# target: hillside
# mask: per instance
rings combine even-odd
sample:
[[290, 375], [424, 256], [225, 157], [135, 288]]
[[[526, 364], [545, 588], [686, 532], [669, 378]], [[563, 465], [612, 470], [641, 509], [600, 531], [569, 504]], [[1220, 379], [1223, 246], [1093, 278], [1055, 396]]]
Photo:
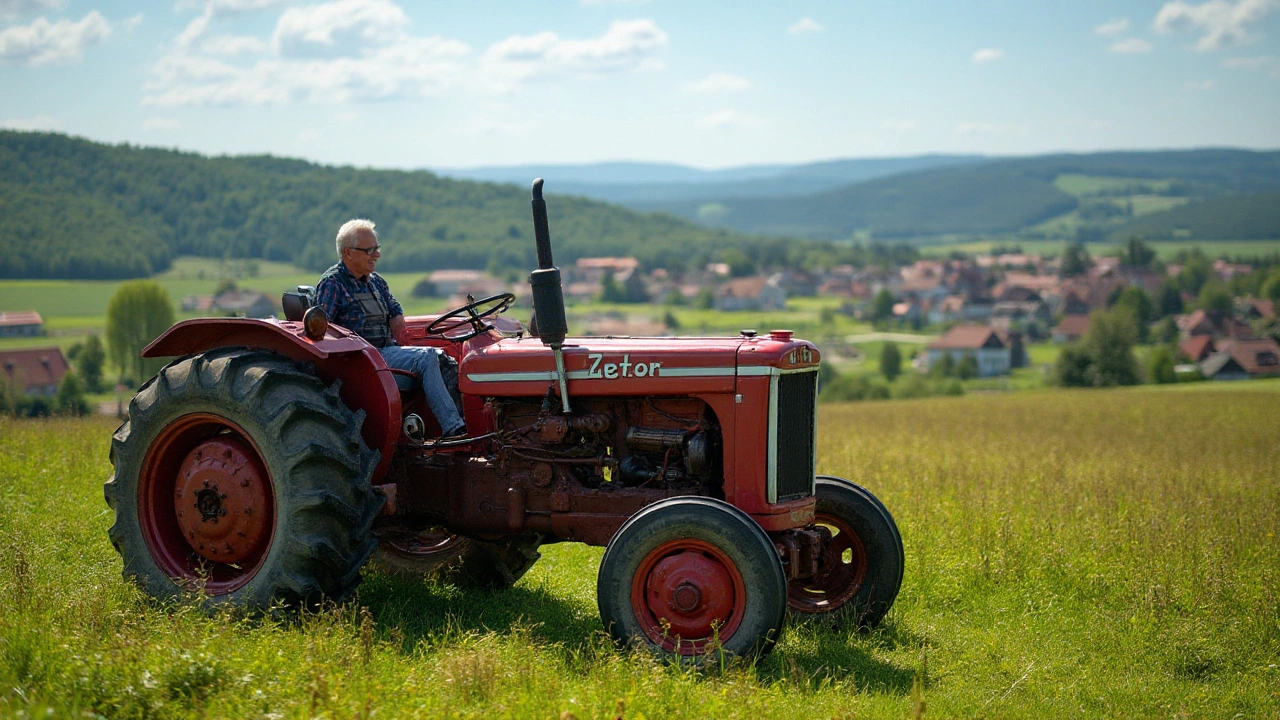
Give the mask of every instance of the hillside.
[[1121, 241], [1135, 235], [1150, 240], [1164, 240], [1191, 237], [1199, 239], [1280, 239], [1280, 193], [1228, 196], [1191, 203], [1141, 217], [1112, 234], [1112, 241]]
[[[1190, 151], [1104, 153], [993, 160], [965, 166], [937, 168], [865, 181], [801, 197], [741, 198], [638, 204], [640, 208], [667, 212], [717, 227], [752, 233], [785, 234], [816, 238], [846, 238], [860, 232], [885, 239], [945, 234], [1028, 233], [1028, 237], [1044, 237], [1043, 228], [1034, 227], [1055, 218], [1070, 216], [1072, 221], [1061, 229], [1095, 239], [1128, 220], [1125, 207], [1098, 217], [1095, 206], [1108, 206], [1134, 195], [1189, 199], [1280, 190], [1280, 153], [1233, 150], [1198, 150]], [[1090, 179], [1096, 187], [1077, 190], [1056, 181], [1063, 176]], [[1119, 187], [1109, 187], [1107, 179], [1124, 179]], [[1076, 218], [1076, 210], [1090, 211]], [[1101, 196], [1106, 200], [1084, 202]]]
[[538, 165], [439, 170], [439, 174], [453, 178], [522, 184], [525, 178], [539, 176], [559, 178], [558, 192], [592, 198], [643, 210], [655, 203], [674, 203], [711, 199], [798, 196], [822, 191], [866, 180], [928, 169], [981, 163], [989, 158], [973, 155], [923, 155], [914, 157], [841, 159], [794, 165], [753, 165], [715, 170], [704, 170], [678, 165], [643, 163], [604, 163], [581, 165]]
[[[340, 222], [359, 215], [374, 219], [388, 246], [380, 268], [390, 271], [418, 271], [442, 267], [487, 268], [499, 272], [526, 271], [536, 266], [528, 188], [446, 180], [430, 173], [327, 167], [279, 157], [209, 157], [169, 150], [105, 145], [54, 134], [0, 132], [0, 244], [0, 278], [116, 278], [144, 276], [165, 269], [177, 255], [289, 261], [315, 272], [334, 262], [333, 237]], [[669, 216], [645, 214], [583, 199], [559, 196], [550, 203], [551, 231], [558, 263], [567, 264], [584, 255], [634, 254], [648, 265], [679, 267], [712, 259], [725, 247], [739, 246], [753, 256], [785, 257], [798, 248], [779, 239], [761, 239], [703, 227]], [[547, 178], [548, 191], [555, 189], [555, 178]]]

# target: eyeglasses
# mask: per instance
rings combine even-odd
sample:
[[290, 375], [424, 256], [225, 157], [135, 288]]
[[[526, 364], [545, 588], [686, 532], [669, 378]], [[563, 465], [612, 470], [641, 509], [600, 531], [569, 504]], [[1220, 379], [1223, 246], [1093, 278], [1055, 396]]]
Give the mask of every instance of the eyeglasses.
[[374, 246], [366, 248], [354, 247], [354, 246], [347, 249], [364, 253], [368, 256], [372, 256], [380, 251], [381, 245], [379, 244]]

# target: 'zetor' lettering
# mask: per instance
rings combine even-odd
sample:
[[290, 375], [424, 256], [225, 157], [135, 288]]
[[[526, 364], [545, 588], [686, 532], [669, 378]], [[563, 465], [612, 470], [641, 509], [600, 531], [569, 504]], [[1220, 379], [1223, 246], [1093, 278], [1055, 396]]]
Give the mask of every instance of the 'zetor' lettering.
[[587, 375], [588, 379], [613, 379], [633, 377], [656, 377], [663, 363], [657, 362], [646, 362], [632, 363], [629, 359], [629, 355], [624, 355], [620, 362], [604, 362], [604, 355], [593, 353], [588, 355], [590, 364]]

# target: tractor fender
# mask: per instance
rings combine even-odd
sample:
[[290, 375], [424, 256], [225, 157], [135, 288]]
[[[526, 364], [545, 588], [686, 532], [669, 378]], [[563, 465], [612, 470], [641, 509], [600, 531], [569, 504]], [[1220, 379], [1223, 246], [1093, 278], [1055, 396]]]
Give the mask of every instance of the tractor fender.
[[340, 396], [349, 408], [364, 411], [365, 416], [361, 431], [365, 444], [381, 453], [370, 482], [377, 485], [388, 469], [401, 431], [401, 401], [394, 377], [379, 351], [358, 335], [336, 325], [330, 325], [325, 337], [314, 341], [305, 336], [301, 322], [242, 318], [198, 318], [177, 323], [147, 346], [140, 354], [145, 357], [189, 356], [222, 347], [248, 347], [273, 351], [298, 362], [313, 364], [319, 377], [326, 383], [341, 381]]

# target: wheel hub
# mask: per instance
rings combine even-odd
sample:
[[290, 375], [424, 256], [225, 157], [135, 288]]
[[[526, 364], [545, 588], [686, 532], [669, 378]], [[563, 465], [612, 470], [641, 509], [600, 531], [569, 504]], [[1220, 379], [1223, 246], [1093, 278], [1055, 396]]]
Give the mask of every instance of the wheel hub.
[[728, 570], [720, 563], [695, 550], [689, 550], [665, 557], [655, 565], [646, 584], [646, 594], [650, 608], [657, 617], [670, 627], [666, 629], [669, 635], [690, 640], [708, 638], [727, 623], [735, 605], [734, 581]]
[[257, 556], [269, 541], [272, 530], [269, 511], [270, 481], [255, 452], [243, 441], [233, 437], [219, 436], [198, 444], [188, 453], [179, 470], [174, 489], [173, 503], [178, 524], [185, 539], [198, 554], [211, 561], [228, 564], [235, 564]]

